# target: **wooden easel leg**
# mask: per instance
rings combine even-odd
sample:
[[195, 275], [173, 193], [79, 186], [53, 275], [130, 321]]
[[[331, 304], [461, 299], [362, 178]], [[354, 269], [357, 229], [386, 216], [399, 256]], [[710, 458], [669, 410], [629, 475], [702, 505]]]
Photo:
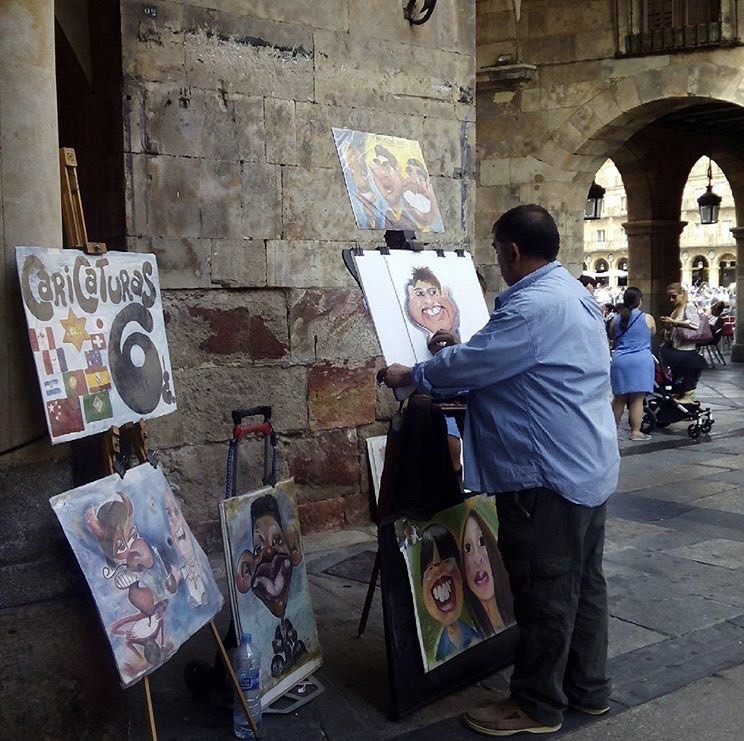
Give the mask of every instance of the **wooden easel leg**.
[[371, 606], [380, 571], [380, 554], [379, 549], [376, 553], [375, 560], [370, 578], [367, 595], [366, 596], [358, 629], [358, 637], [362, 636], [366, 628], [366, 624], [368, 619]]
[[151, 694], [149, 680], [147, 674], [144, 678], [144, 685], [146, 702], [150, 732], [152, 741], [157, 741], [157, 734]]
[[209, 623], [226, 669], [229, 675], [236, 694], [240, 700], [243, 711], [253, 731], [257, 738], [260, 736], [254, 719], [249, 709], [244, 696], [240, 688], [238, 680], [216, 626], [213, 620]]

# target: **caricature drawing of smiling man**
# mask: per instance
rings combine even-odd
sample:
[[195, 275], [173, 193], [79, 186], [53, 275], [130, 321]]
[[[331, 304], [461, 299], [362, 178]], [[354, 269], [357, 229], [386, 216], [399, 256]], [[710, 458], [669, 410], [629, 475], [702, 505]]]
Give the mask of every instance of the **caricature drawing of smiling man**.
[[410, 319], [417, 327], [431, 334], [441, 330], [453, 333], [457, 332], [459, 320], [459, 313], [457, 307], [450, 296], [449, 288], [442, 286], [435, 274], [427, 267], [414, 268], [410, 281], [406, 284], [407, 298], [407, 312]]

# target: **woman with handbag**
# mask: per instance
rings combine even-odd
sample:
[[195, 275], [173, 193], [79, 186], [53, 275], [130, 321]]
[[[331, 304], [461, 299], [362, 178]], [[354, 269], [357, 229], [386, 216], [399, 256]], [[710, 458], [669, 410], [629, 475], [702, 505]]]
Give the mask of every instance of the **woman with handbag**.
[[665, 329], [665, 341], [660, 350], [661, 363], [671, 369], [675, 398], [683, 404], [697, 403], [693, 393], [699, 379], [702, 369], [706, 367], [706, 361], [696, 350], [697, 343], [702, 342], [705, 328], [710, 339], [711, 334], [707, 319], [704, 320], [705, 327], [700, 327], [702, 319], [693, 304], [689, 303], [687, 291], [678, 283], [672, 283], [667, 288], [667, 295], [673, 306], [672, 315], [659, 317]]
[[644, 434], [641, 430], [643, 415], [643, 403], [645, 396], [653, 390], [654, 380], [654, 361], [651, 352], [651, 337], [656, 333], [656, 326], [653, 317], [641, 311], [642, 293], [637, 287], [630, 287], [624, 292], [622, 308], [610, 324], [610, 336], [613, 342], [612, 362], [610, 371], [613, 396], [612, 407], [616, 423], [619, 427], [625, 406], [629, 411], [630, 432], [629, 440], [643, 440], [650, 439], [650, 435]]

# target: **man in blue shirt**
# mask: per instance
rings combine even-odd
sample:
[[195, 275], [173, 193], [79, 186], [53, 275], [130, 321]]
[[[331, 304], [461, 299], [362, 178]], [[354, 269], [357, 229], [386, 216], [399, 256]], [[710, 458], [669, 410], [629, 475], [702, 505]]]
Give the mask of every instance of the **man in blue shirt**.
[[510, 577], [519, 632], [509, 699], [467, 713], [464, 720], [473, 729], [487, 735], [510, 735], [517, 732], [548, 733], [559, 729], [567, 706], [595, 716], [607, 711], [611, 684], [606, 675], [607, 635], [607, 593], [602, 570], [606, 501], [617, 485], [619, 461], [609, 379], [610, 357], [599, 304], [556, 260], [560, 235], [552, 216], [539, 205], [523, 205], [506, 212], [493, 226], [494, 244], [501, 273], [509, 288], [499, 295], [488, 324], [463, 345], [444, 333], [433, 336], [430, 348], [446, 345], [431, 359], [410, 368], [395, 363], [384, 370], [383, 381], [391, 387], [416, 385], [420, 391], [438, 397], [469, 391], [464, 434], [465, 488], [495, 494], [499, 518], [499, 546]]

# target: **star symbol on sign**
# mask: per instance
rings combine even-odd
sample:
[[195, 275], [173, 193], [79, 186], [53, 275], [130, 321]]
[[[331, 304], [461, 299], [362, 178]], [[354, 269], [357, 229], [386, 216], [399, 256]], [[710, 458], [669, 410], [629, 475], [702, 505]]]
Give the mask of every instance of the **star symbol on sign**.
[[91, 337], [85, 328], [86, 321], [84, 317], [77, 317], [72, 309], [69, 309], [67, 319], [59, 320], [65, 331], [63, 341], [73, 345], [79, 353], [81, 351], [83, 343]]

